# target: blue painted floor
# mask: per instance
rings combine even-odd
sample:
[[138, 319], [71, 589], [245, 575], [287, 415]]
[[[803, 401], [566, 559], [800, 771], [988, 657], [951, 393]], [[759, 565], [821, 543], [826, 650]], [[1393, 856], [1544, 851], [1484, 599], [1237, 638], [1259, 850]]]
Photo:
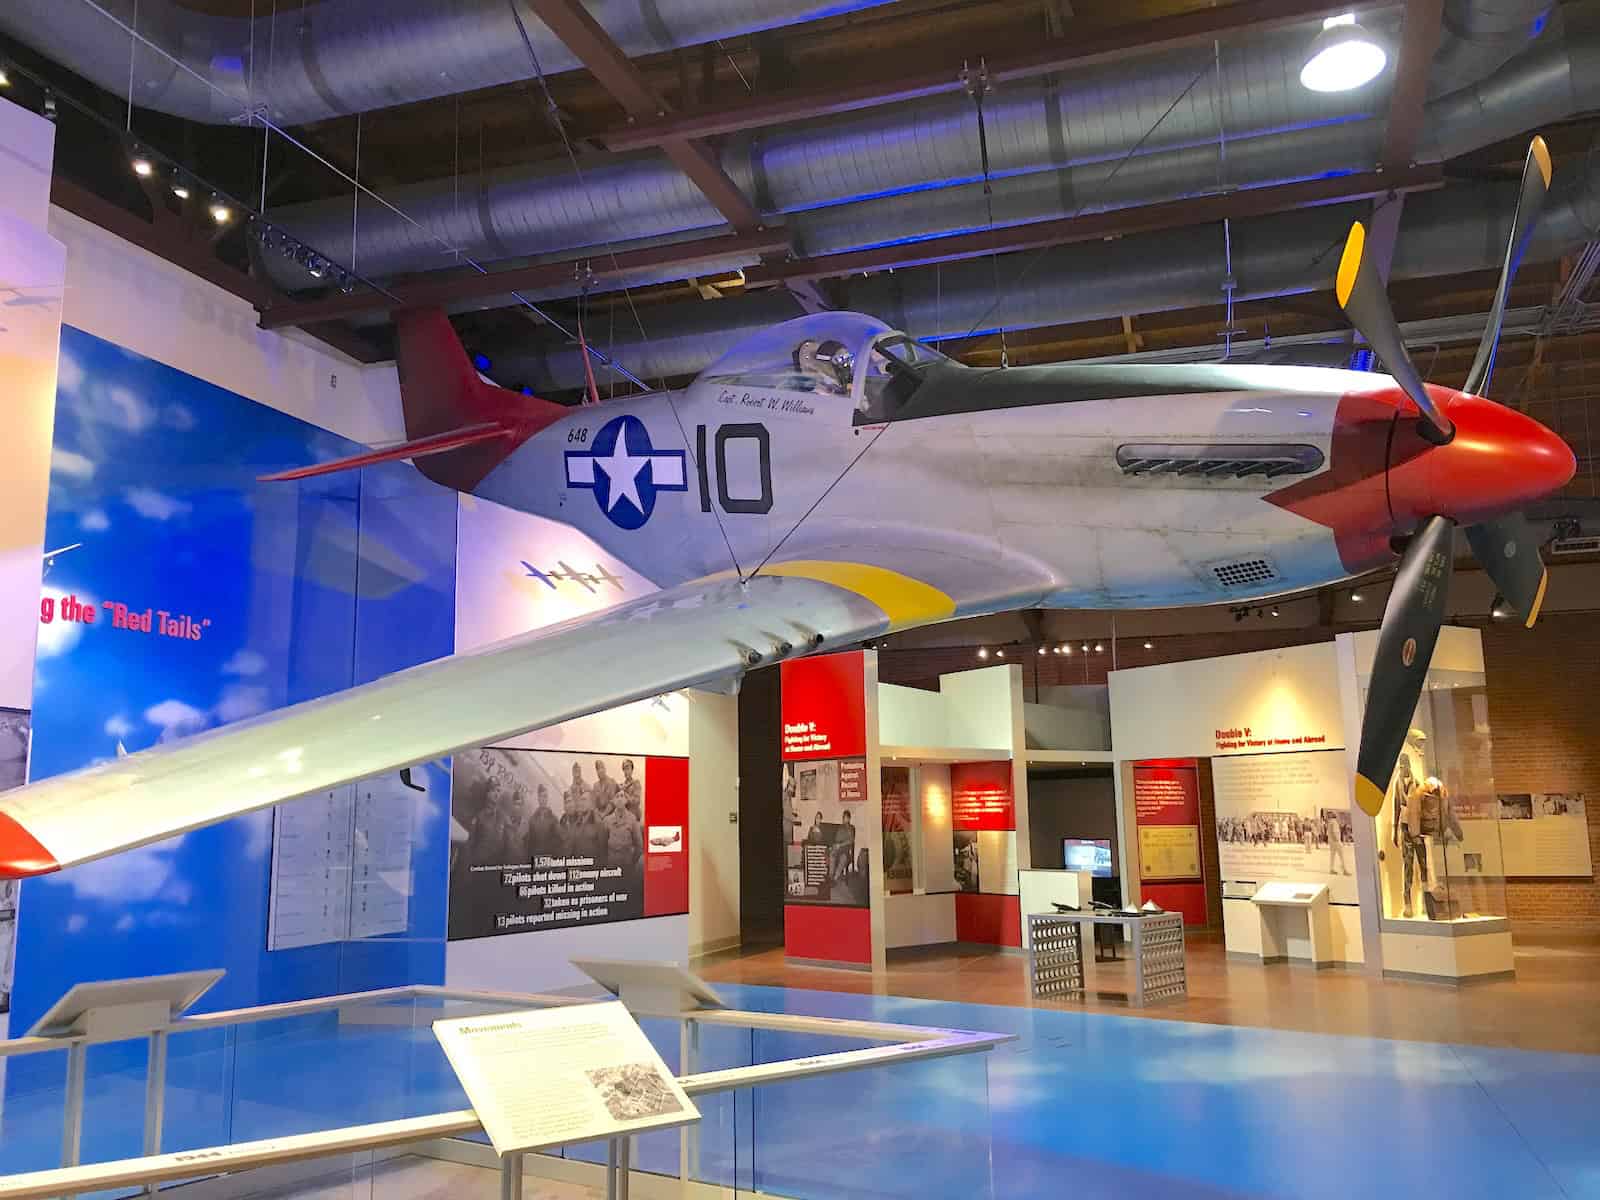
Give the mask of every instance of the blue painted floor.
[[[1014, 1033], [1019, 1040], [990, 1053], [987, 1072], [994, 1193], [1000, 1200], [1191, 1197], [1201, 1200], [1280, 1197], [1332, 1200], [1384, 1196], [1448, 1200], [1600, 1197], [1600, 1057], [1371, 1039], [1124, 1017], [1062, 1009], [1027, 1009], [864, 995], [718, 984], [725, 997], [738, 1007]], [[919, 1118], [913, 1104], [903, 1116], [908, 1128]], [[849, 1099], [841, 1076], [840, 1102]]]
[[[803, 1200], [886, 1198], [1093, 1200], [1398, 1197], [1413, 1200], [1600, 1199], [1600, 1057], [1370, 1039], [1115, 1016], [1068, 1009], [1013, 1008], [832, 992], [717, 985], [735, 1007], [1012, 1033], [1019, 1039], [992, 1052], [780, 1085], [704, 1100], [700, 1177]], [[403, 1022], [298, 1020], [174, 1040], [164, 1149], [188, 1148], [462, 1107], [466, 1104], [427, 1028], [430, 1011]], [[59, 1162], [61, 1062], [11, 1061], [0, 1131], [0, 1174]], [[86, 1161], [137, 1154], [143, 1089], [141, 1049], [92, 1053]], [[707, 1028], [700, 1068], [711, 1069], [854, 1047], [842, 1040]], [[637, 1161], [643, 1169], [676, 1173], [677, 1134], [641, 1138]], [[671, 1023], [644, 1023], [669, 1066], [677, 1067], [677, 1034]], [[599, 1146], [572, 1151], [596, 1159]]]

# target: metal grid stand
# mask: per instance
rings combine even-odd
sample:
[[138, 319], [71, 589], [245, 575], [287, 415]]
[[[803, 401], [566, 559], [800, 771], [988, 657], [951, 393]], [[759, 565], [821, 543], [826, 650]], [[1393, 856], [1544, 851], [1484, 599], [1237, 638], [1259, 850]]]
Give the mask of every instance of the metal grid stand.
[[1131, 922], [1132, 928], [1135, 977], [1134, 1003], [1141, 1006], [1148, 1001], [1183, 997], [1187, 991], [1183, 916], [1177, 912], [1142, 917]]
[[1045, 914], [1031, 914], [1029, 918], [1030, 946], [1028, 962], [1031, 994], [1037, 997], [1051, 997], [1081, 994], [1085, 987], [1081, 926], [1074, 918]]

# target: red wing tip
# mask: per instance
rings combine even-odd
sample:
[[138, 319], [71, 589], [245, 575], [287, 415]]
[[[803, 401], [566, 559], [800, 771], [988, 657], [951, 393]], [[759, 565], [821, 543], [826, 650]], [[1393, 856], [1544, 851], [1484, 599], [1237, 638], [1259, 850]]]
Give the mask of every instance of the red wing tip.
[[39, 841], [11, 816], [0, 811], [0, 878], [23, 878], [53, 873], [59, 869], [60, 863]]

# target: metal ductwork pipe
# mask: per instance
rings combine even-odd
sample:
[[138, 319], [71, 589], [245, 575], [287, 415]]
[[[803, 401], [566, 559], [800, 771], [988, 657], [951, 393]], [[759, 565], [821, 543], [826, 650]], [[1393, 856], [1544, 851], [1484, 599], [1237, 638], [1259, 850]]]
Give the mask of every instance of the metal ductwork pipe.
[[[919, 338], [951, 338], [1002, 327], [1012, 330], [1219, 303], [1225, 267], [1221, 229], [1210, 225], [1057, 248], [1042, 263], [1021, 255], [1006, 261], [997, 290], [989, 260], [976, 260], [878, 275], [847, 287], [845, 307], [871, 313]], [[1486, 184], [1415, 195], [1407, 201], [1393, 264], [1394, 279], [1498, 268], [1515, 203], [1515, 184]], [[1238, 299], [1258, 299], [1328, 288], [1350, 221], [1364, 215], [1363, 205], [1343, 205], [1284, 214], [1233, 224], [1233, 264]], [[777, 299], [755, 294], [736, 301], [691, 304], [650, 314], [648, 343], [641, 344], [636, 332], [616, 340], [615, 352], [624, 364], [649, 363], [653, 374], [692, 375], [769, 320]], [[1600, 145], [1596, 143], [1582, 172], [1570, 172], [1559, 181], [1528, 255], [1532, 261], [1550, 260], [1600, 235]], [[582, 365], [575, 347], [556, 346], [525, 357], [500, 355], [501, 364], [551, 392], [582, 386]]]
[[[169, 0], [6, 0], [0, 7], [0, 30], [116, 95], [125, 95], [132, 81], [135, 104], [206, 124], [235, 121], [253, 105], [262, 105], [275, 123], [295, 125], [529, 79], [534, 73], [508, 0], [328, 0], [250, 19], [206, 15]], [[888, 0], [681, 0], [585, 0], [585, 8], [629, 55], [642, 55], [731, 38], [881, 5]], [[521, 16], [544, 73], [553, 74], [580, 66], [569, 50], [524, 6]], [[162, 49], [165, 55], [131, 42], [128, 27]]]
[[[1226, 185], [1248, 187], [1371, 167], [1383, 136], [1381, 92], [1325, 97], [1299, 87], [1296, 75], [1307, 37], [1291, 32], [1235, 47], [1222, 58], [1221, 89], [1207, 53], [1173, 53], [1134, 76], [1117, 66], [1075, 72], [1060, 82], [1006, 88], [986, 103], [996, 223], [1013, 224], [1204, 194]], [[585, 186], [561, 166], [505, 169], [479, 180], [438, 181], [397, 189], [391, 197], [411, 221], [368, 204], [352, 248], [350, 206], [325, 202], [282, 209], [271, 218], [303, 241], [372, 278], [447, 263], [441, 240], [476, 258], [566, 257], [609, 241], [648, 244], [721, 228], [721, 217], [661, 155], [645, 152], [596, 160], [584, 169]], [[988, 221], [978, 169], [976, 114], [969, 99], [958, 95], [869, 111], [728, 142], [723, 164], [768, 213], [784, 213], [801, 254], [827, 253], [981, 227]], [[1560, 40], [1546, 37], [1534, 52], [1428, 106], [1420, 158], [1447, 157], [1600, 103], [1600, 33], [1588, 31]], [[292, 290], [312, 283], [290, 260], [266, 259], [274, 283]], [[1187, 87], [1188, 94], [1163, 121], [1162, 114]], [[1136, 157], [1122, 161], [1152, 126]]]
[[1528, 49], [1535, 39], [1559, 40], [1561, 10], [1550, 0], [1452, 0], [1444, 6], [1441, 18], [1441, 39], [1430, 68], [1430, 96], [1446, 95], [1485, 76]]
[[[1121, 63], [1076, 70], [1057, 81], [1033, 80], [1000, 88], [984, 103], [992, 173], [1001, 179], [1115, 162], [1143, 138], [1141, 154], [1210, 146], [1213, 164], [1202, 179], [1216, 183], [1215, 148], [1222, 134], [1233, 145], [1288, 129], [1337, 128], [1385, 111], [1388, 84], [1345, 94], [1313, 93], [1299, 86], [1297, 74], [1312, 33], [1301, 28], [1222, 47], [1220, 87], [1212, 50], [1205, 48], [1148, 56], [1134, 73]], [[354, 247], [355, 267], [368, 277], [421, 268], [441, 262], [441, 240], [475, 258], [517, 256], [718, 227], [724, 220], [661, 154], [646, 152], [584, 166], [585, 187], [561, 167], [503, 169], [479, 179], [438, 180], [386, 194], [406, 218], [364, 203]], [[722, 150], [722, 166], [765, 214], [799, 214], [849, 201], [966, 184], [981, 175], [976, 107], [962, 94], [855, 112], [818, 122], [730, 138]], [[271, 220], [329, 257], [346, 262], [351, 246], [350, 204], [321, 202], [272, 212]], [[290, 263], [269, 266], [280, 287], [304, 287], [308, 281]]]

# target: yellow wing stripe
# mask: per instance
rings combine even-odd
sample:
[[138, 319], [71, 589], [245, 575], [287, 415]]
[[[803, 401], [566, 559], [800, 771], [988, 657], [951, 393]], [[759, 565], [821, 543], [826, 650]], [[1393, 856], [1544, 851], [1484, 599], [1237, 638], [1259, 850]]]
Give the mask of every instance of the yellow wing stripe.
[[1545, 596], [1548, 580], [1548, 569], [1543, 569], [1541, 575], [1541, 579], [1535, 597], [1525, 621], [1525, 628], [1531, 629], [1535, 624], [1541, 611]]
[[1385, 790], [1380, 788], [1362, 775], [1358, 774], [1355, 783], [1356, 797], [1359, 807], [1370, 816], [1377, 816], [1382, 809], [1385, 798]]
[[945, 619], [953, 615], [956, 607], [954, 599], [936, 587], [886, 568], [860, 563], [817, 560], [799, 560], [769, 564], [761, 569], [762, 574], [803, 578], [833, 585], [865, 598], [883, 611], [894, 628]]
[[1547, 188], [1550, 184], [1552, 176], [1552, 166], [1551, 157], [1546, 144], [1542, 136], [1536, 136], [1532, 139], [1531, 152]]
[[1356, 221], [1352, 226], [1341, 258], [1336, 278], [1336, 295], [1341, 308], [1348, 302], [1359, 272], [1363, 255], [1365, 235], [1364, 225]]

